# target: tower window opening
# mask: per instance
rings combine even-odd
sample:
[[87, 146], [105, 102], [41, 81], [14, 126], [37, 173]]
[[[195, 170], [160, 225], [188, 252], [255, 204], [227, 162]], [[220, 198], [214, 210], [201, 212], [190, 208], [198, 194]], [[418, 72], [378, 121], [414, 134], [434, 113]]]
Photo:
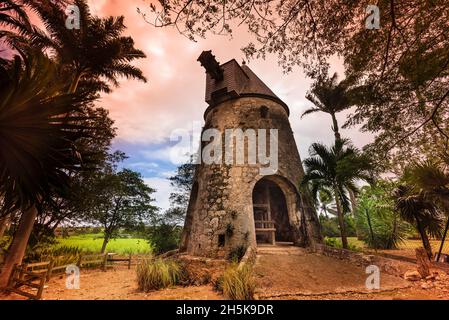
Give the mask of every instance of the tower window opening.
[[261, 106], [260, 109], [260, 114], [261, 118], [267, 118], [268, 114], [268, 107], [264, 106]]
[[225, 243], [225, 234], [219, 234], [218, 237], [218, 246], [220, 247], [224, 247]]

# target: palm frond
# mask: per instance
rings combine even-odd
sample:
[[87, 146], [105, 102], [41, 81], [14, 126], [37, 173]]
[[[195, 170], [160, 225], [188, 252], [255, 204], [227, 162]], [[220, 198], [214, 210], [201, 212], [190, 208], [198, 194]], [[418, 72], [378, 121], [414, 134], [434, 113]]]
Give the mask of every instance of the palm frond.
[[82, 168], [83, 162], [89, 160], [82, 157], [76, 146], [77, 139], [87, 136], [87, 131], [92, 129], [82, 125], [82, 120], [88, 118], [80, 115], [75, 118], [67, 117], [71, 113], [80, 111], [89, 98], [79, 94], [61, 94], [62, 81], [57, 82], [57, 69], [52, 61], [39, 52], [34, 51], [28, 53], [27, 65], [17, 55], [12, 62], [1, 64], [0, 73], [7, 79], [1, 82], [0, 91], [0, 192], [7, 203], [7, 207], [23, 209], [44, 199], [51, 193], [60, 192], [68, 186], [68, 172]]

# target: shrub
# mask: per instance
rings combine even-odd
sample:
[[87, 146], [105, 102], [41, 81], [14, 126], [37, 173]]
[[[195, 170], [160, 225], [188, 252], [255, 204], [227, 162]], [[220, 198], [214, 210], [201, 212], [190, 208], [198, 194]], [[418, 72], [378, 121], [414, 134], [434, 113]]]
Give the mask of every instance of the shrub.
[[231, 249], [228, 255], [228, 260], [232, 262], [238, 262], [242, 259], [246, 252], [247, 246], [243, 245], [241, 245]]
[[48, 261], [52, 259], [54, 260], [55, 266], [63, 265], [67, 264], [76, 263], [82, 251], [79, 247], [61, 246], [57, 247], [53, 246], [47, 246], [43, 245], [37, 247], [33, 250], [28, 249], [25, 259], [26, 263], [27, 262]]
[[367, 186], [363, 188], [359, 198], [356, 214], [356, 223], [360, 239], [364, 241], [369, 248], [380, 249], [396, 249], [404, 240], [410, 231], [410, 225], [401, 219], [399, 215], [394, 208], [394, 203], [391, 196], [395, 183], [379, 180], [375, 186]]
[[223, 293], [223, 275], [221, 275], [215, 279], [212, 283], [213, 289], [216, 291]]
[[336, 238], [332, 237], [333, 238], [325, 237], [324, 239], [325, 245], [333, 247], [338, 247], [339, 245]]
[[159, 254], [178, 248], [182, 230], [179, 226], [162, 223], [162, 224], [155, 226], [150, 227], [148, 231], [148, 240], [153, 247], [154, 253]]
[[229, 238], [233, 236], [234, 232], [234, 226], [230, 223], [228, 223], [226, 227], [226, 232], [225, 232], [227, 237]]
[[254, 279], [252, 275], [252, 268], [246, 265], [243, 268], [239, 269], [237, 263], [233, 263], [226, 269], [224, 273], [222, 278], [217, 279], [215, 286], [218, 290], [222, 289], [223, 293], [228, 299], [237, 300], [253, 300], [254, 298], [255, 286], [256, 288]]
[[[320, 215], [319, 217], [321, 226], [321, 231], [323, 236], [331, 238], [334, 237], [339, 237], [341, 236], [339, 227], [338, 218], [334, 216], [327, 217], [329, 216]], [[347, 237], [351, 237], [356, 236], [356, 232], [354, 219], [350, 216], [346, 214], [345, 218], [345, 223]]]
[[177, 262], [172, 260], [163, 260], [159, 258], [154, 259], [146, 259], [141, 262], [137, 267], [137, 278], [138, 286], [139, 290], [146, 292], [152, 290], [156, 290], [168, 287], [177, 284], [180, 278], [181, 274], [181, 268]]
[[[333, 238], [325, 237], [324, 240], [325, 245], [338, 248], [342, 248], [342, 245], [341, 238]], [[362, 248], [350, 243], [348, 243], [348, 248], [346, 249], [353, 251], [361, 251]]]
[[7, 250], [12, 240], [12, 237], [8, 236], [4, 236], [3, 238], [0, 238], [0, 265], [2, 264], [6, 255]]

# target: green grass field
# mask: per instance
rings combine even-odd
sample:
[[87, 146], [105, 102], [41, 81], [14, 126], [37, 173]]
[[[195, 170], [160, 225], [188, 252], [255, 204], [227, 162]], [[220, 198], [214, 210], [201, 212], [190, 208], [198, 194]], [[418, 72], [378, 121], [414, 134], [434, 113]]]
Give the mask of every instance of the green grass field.
[[[422, 240], [414, 240], [408, 239], [399, 245], [399, 250], [409, 250], [413, 251], [417, 248], [422, 247]], [[355, 237], [348, 237], [348, 241], [349, 245], [354, 247], [360, 250], [366, 249], [366, 245], [363, 241], [359, 240]], [[441, 242], [442, 241], [436, 240], [430, 240], [433, 252], [438, 252]], [[445, 243], [442, 252], [448, 254], [449, 254], [449, 239], [445, 241]], [[341, 238], [335, 238], [341, 247]]]
[[[146, 239], [130, 238], [119, 238], [110, 240], [107, 246], [106, 251], [111, 253], [126, 254], [130, 253], [135, 254], [142, 254], [151, 252], [151, 246]], [[100, 252], [103, 241], [102, 234], [82, 234], [84, 235], [71, 236], [67, 238], [57, 238], [58, 243], [55, 247], [77, 247], [83, 251], [94, 252]]]

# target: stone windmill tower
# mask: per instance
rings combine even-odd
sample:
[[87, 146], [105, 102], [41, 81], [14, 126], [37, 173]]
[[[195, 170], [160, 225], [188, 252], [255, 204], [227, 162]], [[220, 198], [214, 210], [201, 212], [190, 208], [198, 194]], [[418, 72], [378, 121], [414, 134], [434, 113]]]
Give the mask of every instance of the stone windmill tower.
[[[289, 242], [302, 246], [321, 241], [319, 225], [315, 211], [311, 205], [310, 199], [299, 191], [298, 184], [304, 172], [289, 121], [289, 109], [251, 70], [246, 64], [239, 65], [234, 59], [220, 65], [210, 51], [204, 51], [198, 59], [206, 71], [206, 101], [209, 105], [204, 114], [203, 141], [205, 131], [213, 128], [222, 133], [230, 129], [241, 129], [244, 133], [249, 129], [264, 129], [271, 134], [270, 129], [277, 129], [277, 170], [271, 174], [261, 174], [261, 168], [267, 164], [249, 163], [249, 153], [245, 154], [245, 163], [202, 163], [197, 165], [180, 247], [180, 251], [196, 256], [225, 257], [232, 252], [263, 243]], [[226, 139], [223, 135], [222, 142], [226, 147]], [[249, 142], [244, 140], [244, 146], [248, 148]], [[234, 147], [237, 141], [231, 140]]]

